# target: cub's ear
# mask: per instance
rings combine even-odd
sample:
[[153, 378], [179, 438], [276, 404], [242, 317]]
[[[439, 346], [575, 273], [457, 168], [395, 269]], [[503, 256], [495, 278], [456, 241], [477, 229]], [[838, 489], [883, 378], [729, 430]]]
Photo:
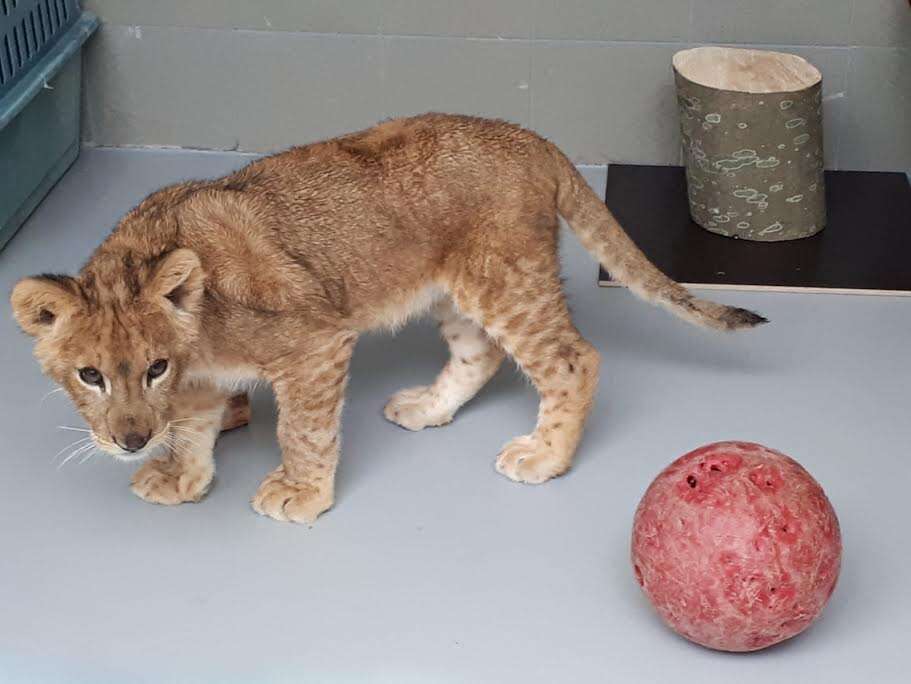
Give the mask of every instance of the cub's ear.
[[51, 331], [58, 322], [72, 313], [80, 304], [79, 288], [74, 278], [56, 275], [41, 275], [22, 279], [16, 284], [11, 295], [11, 302], [15, 318], [22, 329], [32, 337], [39, 337]]
[[196, 254], [190, 249], [181, 248], [169, 253], [161, 259], [146, 289], [146, 293], [154, 298], [163, 297], [169, 300], [176, 308], [186, 311], [193, 312], [197, 309], [202, 296], [205, 277], [200, 261]]

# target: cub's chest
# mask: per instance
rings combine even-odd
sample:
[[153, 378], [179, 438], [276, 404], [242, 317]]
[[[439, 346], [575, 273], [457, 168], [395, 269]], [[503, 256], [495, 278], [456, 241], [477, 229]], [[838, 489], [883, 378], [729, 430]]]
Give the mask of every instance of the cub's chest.
[[189, 379], [197, 381], [207, 381], [224, 390], [233, 392], [250, 389], [264, 380], [258, 368], [248, 364], [226, 364], [212, 363], [193, 368], [189, 374]]

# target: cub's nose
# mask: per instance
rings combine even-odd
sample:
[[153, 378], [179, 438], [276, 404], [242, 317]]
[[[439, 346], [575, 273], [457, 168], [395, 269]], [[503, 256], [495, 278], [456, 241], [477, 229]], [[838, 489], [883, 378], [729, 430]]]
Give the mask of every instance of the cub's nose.
[[143, 448], [149, 442], [149, 436], [134, 432], [130, 432], [125, 436], [123, 445], [126, 450], [130, 452], [136, 452]]

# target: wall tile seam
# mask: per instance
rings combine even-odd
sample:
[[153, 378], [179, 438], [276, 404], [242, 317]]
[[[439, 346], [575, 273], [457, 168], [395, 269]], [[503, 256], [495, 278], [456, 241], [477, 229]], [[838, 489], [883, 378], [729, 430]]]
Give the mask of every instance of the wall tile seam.
[[286, 35], [303, 37], [324, 38], [371, 39], [388, 38], [433, 41], [453, 41], [530, 44], [535, 45], [593, 45], [629, 45], [652, 46], [685, 45], [701, 46], [708, 45], [778, 48], [789, 47], [799, 49], [817, 48], [824, 49], [852, 49], [857, 48], [887, 50], [904, 50], [909, 48], [898, 46], [867, 45], [848, 43], [804, 43], [800, 42], [784, 43], [769, 43], [750, 41], [656, 40], [627, 39], [557, 38], [498, 36], [485, 36], [465, 34], [414, 34], [377, 32], [371, 33], [327, 32], [241, 28], [183, 26], [144, 24], [117, 24], [104, 22], [103, 28], [110, 27], [132, 29], [157, 29], [182, 32], [216, 32], [276, 36]]

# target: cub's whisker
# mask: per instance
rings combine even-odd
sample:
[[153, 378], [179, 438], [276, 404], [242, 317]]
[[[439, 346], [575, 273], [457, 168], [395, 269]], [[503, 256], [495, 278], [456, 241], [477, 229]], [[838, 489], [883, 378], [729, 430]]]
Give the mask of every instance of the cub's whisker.
[[46, 399], [53, 395], [64, 391], [64, 387], [59, 387], [49, 391], [41, 397], [39, 401], [39, 405], [43, 404]]
[[169, 425], [169, 432], [173, 434], [193, 435], [199, 435], [203, 429], [203, 425], [195, 425], [191, 427], [175, 425]]
[[171, 434], [170, 439], [170, 443], [177, 448], [202, 448], [203, 445], [199, 442], [191, 440], [183, 436]]
[[178, 426], [171, 425], [170, 428], [171, 434], [176, 434], [191, 439], [198, 439], [203, 437], [203, 434], [198, 429], [194, 429]]
[[79, 461], [79, 465], [85, 464], [89, 459], [99, 452], [98, 451], [97, 447], [96, 449], [89, 451], [89, 453], [83, 458]]
[[54, 461], [62, 455], [66, 450], [73, 448], [77, 448], [82, 445], [86, 442], [92, 439], [90, 435], [89, 437], [84, 437], [73, 442], [67, 445], [62, 448], [52, 457], [51, 461]]
[[171, 435], [179, 436], [185, 439], [196, 442], [203, 436], [198, 433], [189, 431], [180, 431], [176, 429], [172, 429]]
[[57, 466], [57, 470], [60, 470], [67, 462], [76, 457], [83, 454], [93, 448], [94, 444], [90, 444], [84, 445], [75, 450], [70, 454]]

